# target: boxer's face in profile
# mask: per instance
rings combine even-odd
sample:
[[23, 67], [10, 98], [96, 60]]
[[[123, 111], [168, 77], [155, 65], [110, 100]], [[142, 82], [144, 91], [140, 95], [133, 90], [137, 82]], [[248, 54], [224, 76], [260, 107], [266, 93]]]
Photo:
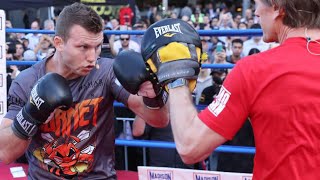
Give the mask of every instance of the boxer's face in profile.
[[87, 30], [82, 27], [78, 25], [75, 25], [70, 29], [68, 38], [61, 43], [60, 47], [62, 62], [66, 69], [71, 73], [77, 76], [85, 76], [95, 67], [96, 61], [99, 56], [101, 52], [101, 46], [103, 42], [103, 32], [97, 33], [88, 32]]

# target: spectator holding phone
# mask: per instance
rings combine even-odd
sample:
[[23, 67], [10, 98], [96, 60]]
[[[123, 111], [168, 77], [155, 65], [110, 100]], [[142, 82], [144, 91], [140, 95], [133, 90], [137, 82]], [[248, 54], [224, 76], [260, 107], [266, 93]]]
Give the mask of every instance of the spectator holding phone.
[[[212, 56], [214, 58], [213, 63], [216, 64], [230, 64], [228, 61], [227, 63], [226, 47], [220, 42], [219, 41], [215, 47], [213, 47]], [[225, 69], [224, 71], [228, 74], [231, 70], [232, 69]]]

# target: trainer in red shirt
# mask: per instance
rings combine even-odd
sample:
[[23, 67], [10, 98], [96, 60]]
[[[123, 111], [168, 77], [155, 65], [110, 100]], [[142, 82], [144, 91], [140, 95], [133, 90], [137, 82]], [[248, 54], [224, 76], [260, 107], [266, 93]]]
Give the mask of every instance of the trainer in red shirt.
[[319, 170], [320, 166], [320, 79], [320, 4], [313, 1], [289, 0], [255, 0], [256, 6], [255, 15], [259, 18], [263, 32], [263, 38], [265, 42], [279, 42], [280, 46], [262, 53], [250, 56], [239, 61], [235, 67], [226, 78], [219, 94], [211, 104], [199, 114], [193, 104], [188, 87], [184, 86], [169, 89], [170, 117], [177, 149], [185, 163], [193, 163], [204, 159], [210, 155], [214, 149], [233, 137], [243, 124], [246, 118], [250, 118], [254, 132], [256, 148], [253, 177], [254, 180], [277, 180], [282, 179], [299, 180], [303, 179], [316, 180], [320, 178]]

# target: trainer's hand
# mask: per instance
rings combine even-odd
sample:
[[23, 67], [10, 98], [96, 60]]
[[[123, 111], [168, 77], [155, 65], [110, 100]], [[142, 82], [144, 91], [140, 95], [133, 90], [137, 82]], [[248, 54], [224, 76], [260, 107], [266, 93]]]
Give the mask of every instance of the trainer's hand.
[[36, 83], [31, 91], [30, 99], [26, 103], [24, 107], [20, 110], [13, 122], [11, 127], [13, 131], [16, 136], [22, 139], [29, 139], [36, 134], [39, 125], [45, 123], [49, 116], [53, 113], [56, 108], [67, 109], [72, 105], [72, 94], [66, 79], [60, 75], [56, 73], [49, 73], [44, 76]]
[[202, 46], [200, 37], [196, 30], [186, 22], [179, 19], [173, 19], [169, 18], [157, 22], [153, 24], [146, 30], [141, 43], [141, 52], [146, 63], [150, 68], [150, 72], [156, 74], [159, 83], [164, 87], [169, 83], [179, 78], [183, 78], [189, 81], [188, 85], [191, 92], [195, 89], [196, 80], [200, 71], [200, 63], [202, 52]]
[[146, 97], [151, 98], [155, 98], [156, 96], [155, 89], [154, 91], [153, 84], [149, 81], [147, 81], [141, 84], [138, 92], [137, 95]]

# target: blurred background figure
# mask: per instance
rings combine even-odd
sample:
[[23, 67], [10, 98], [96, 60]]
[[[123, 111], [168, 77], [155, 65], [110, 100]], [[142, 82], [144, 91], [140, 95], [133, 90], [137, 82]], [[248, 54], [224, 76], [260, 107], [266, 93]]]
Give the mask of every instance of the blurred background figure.
[[[253, 36], [251, 39], [247, 40], [243, 43], [243, 52], [246, 57], [249, 53], [250, 49], [255, 48], [259, 49], [260, 53], [261, 52], [268, 50], [270, 47], [270, 45], [262, 40], [262, 36]], [[261, 25], [259, 24], [253, 24], [250, 29], [261, 29]]]
[[[183, 163], [176, 149], [153, 148], [148, 148], [147, 151], [147, 165], [149, 166], [162, 167], [171, 167], [176, 168], [193, 169], [195, 165], [187, 165]], [[161, 128], [156, 128], [149, 125], [145, 123], [145, 121], [138, 116], [136, 116], [134, 121], [133, 124], [132, 133], [135, 138], [137, 138], [149, 140], [161, 141], [170, 142], [174, 142], [174, 140], [172, 132], [170, 122], [167, 127]]]
[[[24, 37], [29, 40], [28, 48], [34, 50], [37, 45], [38, 44], [40, 40], [41, 34], [37, 33], [29, 33]], [[31, 29], [34, 30], [40, 30], [40, 26], [38, 21], [36, 20], [31, 23]]]
[[37, 58], [35, 59], [38, 61], [42, 60], [43, 58], [47, 57], [48, 53], [50, 47], [53, 47], [53, 41], [52, 37], [51, 37], [47, 35], [42, 35], [40, 38], [40, 40], [36, 47], [35, 46], [34, 53], [35, 53]]
[[226, 61], [230, 63], [235, 64], [243, 57], [243, 41], [240, 39], [233, 39], [231, 43], [231, 55], [227, 56]]
[[37, 59], [36, 55], [35, 55], [34, 51], [30, 50], [26, 50], [23, 55], [23, 60], [30, 61], [36, 61]]
[[[139, 21], [133, 25], [132, 30], [137, 30], [142, 31], [140, 30], [145, 30], [147, 29], [147, 25], [146, 22], [142, 21]], [[141, 46], [141, 42], [143, 35], [131, 35], [131, 40], [132, 40], [138, 44], [140, 46]]]
[[[194, 91], [195, 97], [195, 104], [197, 105], [199, 102], [201, 96], [201, 92], [207, 87], [212, 85], [212, 79], [210, 75], [211, 71], [211, 69], [209, 68], [201, 68], [197, 79], [197, 83], [196, 87]], [[210, 64], [210, 61], [208, 60], [204, 61], [203, 60], [202, 64]]]
[[130, 39], [130, 35], [125, 34], [121, 34], [120, 36], [120, 40], [115, 41], [113, 45], [113, 47], [111, 47], [112, 53], [115, 56], [120, 52], [124, 50], [132, 50], [136, 52], [140, 52], [140, 45], [134, 41]]
[[44, 22], [44, 26], [43, 29], [46, 30], [50, 30], [54, 31], [55, 30], [55, 26], [54, 21], [50, 19], [46, 19]]
[[256, 48], [252, 48], [251, 50], [250, 48], [248, 55], [250, 55], [260, 53], [260, 50]]

